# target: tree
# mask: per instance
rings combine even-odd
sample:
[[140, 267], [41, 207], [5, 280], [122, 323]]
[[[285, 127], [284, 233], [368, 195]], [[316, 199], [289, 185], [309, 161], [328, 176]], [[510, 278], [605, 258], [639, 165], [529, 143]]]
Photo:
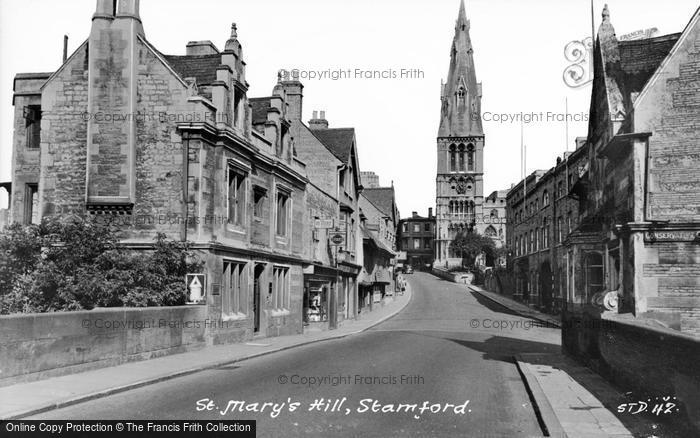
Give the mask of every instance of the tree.
[[491, 238], [482, 235], [475, 232], [460, 232], [455, 237], [451, 243], [451, 247], [455, 253], [459, 254], [462, 259], [463, 266], [473, 266], [476, 258], [479, 254], [484, 253], [488, 259], [493, 260], [496, 255], [496, 249], [495, 244]]
[[119, 307], [168, 306], [185, 304], [187, 295], [185, 274], [201, 272], [203, 264], [186, 242], [168, 240], [164, 234], [157, 234], [152, 250], [131, 250], [119, 245], [119, 236], [115, 228], [103, 224], [92, 218], [69, 217], [60, 219], [45, 218], [40, 225], [13, 225], [0, 232], [0, 292], [0, 314], [23, 312], [41, 312], [88, 309], [96, 307]]

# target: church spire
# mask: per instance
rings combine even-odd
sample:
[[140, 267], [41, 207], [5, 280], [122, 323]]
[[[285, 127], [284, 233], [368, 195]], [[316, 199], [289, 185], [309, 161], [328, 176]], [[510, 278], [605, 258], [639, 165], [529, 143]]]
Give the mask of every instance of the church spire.
[[461, 26], [466, 26], [467, 31], [469, 27], [469, 22], [466, 17], [466, 12], [465, 7], [464, 0], [460, 0], [460, 9], [458, 14], [458, 18], [456, 24], [456, 29], [463, 27]]
[[450, 64], [447, 81], [442, 88], [442, 99], [441, 118], [438, 136], [443, 137], [458, 136], [474, 136], [483, 135], [481, 119], [481, 85], [477, 84], [473, 58], [473, 49], [469, 33], [470, 23], [466, 15], [464, 0], [461, 0], [450, 56]]

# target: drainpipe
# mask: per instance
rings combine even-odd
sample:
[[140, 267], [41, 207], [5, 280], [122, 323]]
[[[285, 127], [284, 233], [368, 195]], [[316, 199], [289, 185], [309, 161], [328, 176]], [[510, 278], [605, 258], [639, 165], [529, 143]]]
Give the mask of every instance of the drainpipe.
[[187, 240], [188, 214], [188, 165], [190, 133], [188, 132], [184, 132], [182, 146], [183, 161], [182, 178], [182, 199], [183, 205], [182, 209], [183, 213], [183, 221], [181, 233], [181, 239], [183, 242]]
[[[336, 246], [335, 255], [336, 282], [336, 286], [334, 289], [336, 295], [334, 301], [336, 308], [332, 309], [334, 313], [334, 317], [336, 329], [338, 325], [337, 310], [338, 299], [340, 291], [340, 277], [338, 269], [338, 258], [340, 250], [340, 246]], [[341, 171], [347, 168], [347, 164], [342, 164], [337, 167], [337, 183], [336, 187], [338, 207], [338, 221], [340, 217], [340, 181]], [[346, 246], [348, 237], [346, 232]], [[346, 229], [347, 227], [347, 220], [346, 222]]]

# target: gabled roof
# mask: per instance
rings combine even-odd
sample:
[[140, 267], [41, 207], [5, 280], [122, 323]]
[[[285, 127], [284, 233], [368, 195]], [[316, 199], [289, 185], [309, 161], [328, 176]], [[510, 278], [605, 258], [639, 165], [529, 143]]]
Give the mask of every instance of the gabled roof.
[[395, 195], [393, 187], [385, 187], [381, 188], [363, 188], [362, 195], [364, 196], [378, 209], [386, 216], [394, 219], [394, 210], [395, 202], [394, 204]]
[[354, 141], [355, 135], [354, 128], [329, 128], [325, 129], [309, 129], [324, 145], [335, 156], [342, 162], [347, 164], [349, 162]]
[[645, 39], [619, 42], [619, 47], [621, 68], [624, 76], [625, 89], [627, 93], [638, 92], [642, 90], [644, 86], [669, 53], [680, 37], [682, 33], [676, 33], [658, 37]]
[[216, 80], [216, 69], [221, 63], [221, 54], [200, 55], [196, 56], [190, 55], [168, 55], [160, 54], [168, 63], [173, 70], [184, 79], [192, 77], [196, 79], [197, 85], [209, 85]]

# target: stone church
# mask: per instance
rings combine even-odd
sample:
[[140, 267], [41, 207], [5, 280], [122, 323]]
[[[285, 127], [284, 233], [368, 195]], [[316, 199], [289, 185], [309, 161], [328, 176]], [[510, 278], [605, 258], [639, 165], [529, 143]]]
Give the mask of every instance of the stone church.
[[505, 242], [505, 191], [497, 191], [484, 198], [483, 184], [484, 170], [483, 163], [485, 140], [481, 116], [481, 106], [482, 88], [476, 77], [473, 56], [473, 48], [469, 33], [470, 23], [466, 17], [465, 6], [462, 0], [455, 28], [455, 35], [452, 43], [447, 81], [441, 88], [441, 112], [437, 143], [436, 212], [436, 234], [435, 249], [436, 265], [441, 267], [460, 265], [462, 260], [451, 248], [451, 242], [459, 233], [474, 232], [493, 238], [499, 247]]

